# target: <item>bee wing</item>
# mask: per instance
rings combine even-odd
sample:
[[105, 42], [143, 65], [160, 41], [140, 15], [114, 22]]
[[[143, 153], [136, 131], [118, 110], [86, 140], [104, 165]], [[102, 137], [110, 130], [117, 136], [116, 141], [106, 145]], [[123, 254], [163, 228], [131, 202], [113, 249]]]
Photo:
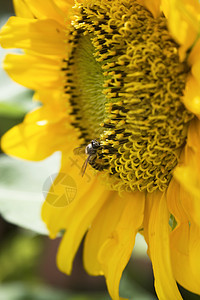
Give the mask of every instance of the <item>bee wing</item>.
[[85, 147], [78, 147], [74, 149], [73, 152], [75, 155], [80, 155], [85, 154]]
[[82, 178], [84, 175], [87, 167], [88, 161], [89, 163], [90, 156], [88, 156], [83, 165], [81, 169]]

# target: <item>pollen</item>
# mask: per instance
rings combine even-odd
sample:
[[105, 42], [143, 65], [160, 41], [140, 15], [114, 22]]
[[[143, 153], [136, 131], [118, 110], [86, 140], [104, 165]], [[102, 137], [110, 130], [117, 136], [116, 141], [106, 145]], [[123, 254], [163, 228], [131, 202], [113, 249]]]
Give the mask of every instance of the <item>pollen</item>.
[[162, 15], [155, 19], [149, 11], [135, 1], [114, 0], [103, 0], [101, 1], [86, 1], [82, 4], [75, 4], [76, 16], [69, 27], [68, 36], [71, 49], [69, 57], [63, 61], [63, 70], [66, 82], [65, 87], [65, 93], [70, 95], [71, 113], [73, 118], [72, 125], [78, 130], [81, 144], [86, 144], [95, 139], [99, 141], [101, 146], [98, 150], [96, 164], [101, 165], [97, 169], [105, 176], [110, 188], [119, 191], [146, 191], [151, 192], [157, 189], [163, 191], [168, 187], [174, 169], [178, 162], [181, 151], [185, 145], [188, 126], [193, 116], [185, 107], [181, 101], [189, 68], [185, 61], [180, 62], [178, 54], [178, 45], [172, 38], [167, 28], [166, 18]]

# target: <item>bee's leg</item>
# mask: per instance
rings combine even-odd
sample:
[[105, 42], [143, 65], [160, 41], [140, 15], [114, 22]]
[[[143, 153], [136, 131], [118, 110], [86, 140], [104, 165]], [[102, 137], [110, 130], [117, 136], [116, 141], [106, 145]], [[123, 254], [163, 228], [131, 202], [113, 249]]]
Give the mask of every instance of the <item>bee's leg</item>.
[[89, 161], [90, 157], [88, 156], [83, 165], [81, 169], [82, 178], [84, 176], [87, 166], [87, 165]]

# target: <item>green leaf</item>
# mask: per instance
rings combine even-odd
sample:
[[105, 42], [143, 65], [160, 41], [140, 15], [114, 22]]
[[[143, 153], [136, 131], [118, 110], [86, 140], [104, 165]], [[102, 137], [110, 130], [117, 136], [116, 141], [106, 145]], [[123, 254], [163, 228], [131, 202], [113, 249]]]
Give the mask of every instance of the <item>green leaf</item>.
[[46, 179], [53, 174], [57, 173], [59, 171], [60, 161], [60, 153], [56, 153], [42, 162], [30, 162], [11, 158], [4, 155], [0, 155], [0, 213], [7, 221], [19, 226], [29, 229], [42, 234], [47, 234], [47, 229], [41, 219], [40, 214], [42, 204], [44, 201], [44, 197], [42, 191], [43, 185]]
[[[2, 95], [1, 94], [0, 105], [0, 115], [3, 116], [13, 117], [15, 118], [22, 117], [29, 111], [36, 107], [36, 104], [32, 102], [32, 92], [28, 90], [25, 90], [17, 94], [11, 95], [10, 94], [10, 98], [5, 99], [7, 98], [2, 99]], [[8, 86], [8, 90], [15, 86], [15, 85], [16, 84], [12, 83]]]
[[46, 287], [48, 286], [36, 285], [26, 285], [22, 283], [16, 283], [18, 282], [11, 284], [7, 284], [1, 285], [0, 292], [0, 299], [13, 300], [48, 300], [83, 300], [94, 300], [92, 299], [101, 300], [109, 300], [110, 298], [103, 293], [82, 293], [76, 294], [71, 292], [59, 290], [54, 288]]
[[129, 274], [123, 274], [120, 284], [120, 295], [131, 300], [137, 299], [138, 300], [156, 300], [156, 297], [149, 292], [133, 280], [131, 280], [127, 275]]
[[14, 281], [19, 280], [27, 283], [38, 279], [37, 268], [39, 260], [40, 260], [43, 249], [43, 245], [41, 236], [37, 236], [32, 234], [32, 232], [25, 230], [19, 230], [12, 235], [8, 235], [1, 241], [0, 262], [1, 267], [0, 276], [0, 282], [2, 283]]

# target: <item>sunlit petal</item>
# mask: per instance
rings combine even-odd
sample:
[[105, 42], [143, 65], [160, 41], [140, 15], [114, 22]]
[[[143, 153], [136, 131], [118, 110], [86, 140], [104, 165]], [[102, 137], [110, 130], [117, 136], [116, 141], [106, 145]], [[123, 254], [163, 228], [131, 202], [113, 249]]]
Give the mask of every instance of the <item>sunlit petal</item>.
[[172, 299], [177, 300], [182, 298], [180, 294], [174, 277], [173, 272], [171, 260], [170, 246], [169, 233], [170, 235], [169, 226], [169, 213], [166, 202], [166, 197], [165, 193], [158, 192], [148, 196], [146, 203], [147, 209], [145, 209], [145, 217], [149, 221], [145, 223], [148, 227], [144, 230], [147, 231], [148, 239], [149, 253], [152, 263], [154, 273], [155, 281], [155, 287], [157, 294], [159, 298], [165, 300]]
[[124, 200], [126, 202], [120, 219], [116, 227], [107, 239], [103, 245], [100, 250], [99, 257], [100, 262], [102, 266], [103, 272], [106, 278], [108, 289], [112, 299], [119, 299], [119, 283], [124, 269], [129, 260], [134, 246], [136, 233], [142, 224], [143, 220], [144, 202], [145, 194], [136, 193], [132, 195], [128, 195]]

